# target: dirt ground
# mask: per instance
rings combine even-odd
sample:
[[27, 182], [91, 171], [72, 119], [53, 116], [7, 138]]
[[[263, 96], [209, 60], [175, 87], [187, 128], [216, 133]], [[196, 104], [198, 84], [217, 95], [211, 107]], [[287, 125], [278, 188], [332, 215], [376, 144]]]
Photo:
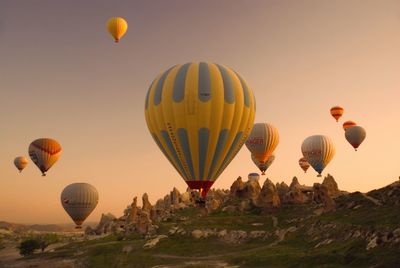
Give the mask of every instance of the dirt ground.
[[[74, 265], [75, 259], [43, 259], [39, 258], [31, 259], [25, 259], [20, 257], [19, 250], [16, 248], [17, 244], [15, 243], [6, 243], [4, 249], [0, 250], [0, 268], [32, 268], [36, 267], [41, 268], [72, 268], [77, 267]], [[56, 244], [48, 247], [47, 251], [51, 250], [61, 245], [62, 244]]]

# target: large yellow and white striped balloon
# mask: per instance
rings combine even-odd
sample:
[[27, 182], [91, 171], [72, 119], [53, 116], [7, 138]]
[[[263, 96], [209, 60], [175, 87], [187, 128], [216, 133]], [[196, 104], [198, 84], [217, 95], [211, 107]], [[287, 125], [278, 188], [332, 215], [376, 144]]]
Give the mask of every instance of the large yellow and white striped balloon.
[[279, 134], [278, 129], [271, 124], [267, 123], [256, 123], [253, 127], [251, 132], [245, 144], [256, 160], [257, 159], [260, 163], [265, 163], [274, 151], [277, 146], [279, 142]]
[[64, 188], [61, 194], [61, 203], [63, 207], [68, 214], [76, 224], [76, 228], [80, 228], [82, 224], [95, 208], [97, 206], [99, 197], [97, 191], [95, 187], [87, 183], [73, 183]]
[[22, 171], [28, 164], [29, 163], [27, 158], [23, 156], [19, 156], [14, 159], [14, 165], [15, 165], [21, 174]]
[[163, 153], [191, 188], [200, 190], [203, 198], [211, 186], [231, 161], [240, 149], [247, 138], [253, 125], [255, 113], [255, 100], [252, 91], [243, 78], [228, 67], [212, 63], [201, 62], [199, 63], [189, 63], [174, 66], [158, 76], [151, 85], [148, 91], [145, 103], [145, 115], [147, 124], [153, 138]]
[[318, 172], [318, 177], [321, 177], [321, 174], [324, 169], [332, 159], [335, 153], [335, 149], [334, 145], [332, 141], [329, 137], [322, 135], [314, 135], [305, 139], [302, 144], [301, 149], [302, 153], [304, 157], [307, 161], [314, 169], [314, 170]]
[[29, 147], [29, 155], [32, 160], [42, 173], [42, 176], [45, 176], [47, 171], [54, 165], [56, 161], [60, 158], [62, 149], [60, 144], [56, 140], [48, 138], [41, 138], [32, 142]]

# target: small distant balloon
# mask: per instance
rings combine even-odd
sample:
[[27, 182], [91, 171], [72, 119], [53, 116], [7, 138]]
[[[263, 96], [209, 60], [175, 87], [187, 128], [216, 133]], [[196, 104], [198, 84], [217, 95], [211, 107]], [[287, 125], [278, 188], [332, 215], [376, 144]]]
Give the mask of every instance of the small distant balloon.
[[306, 173], [308, 169], [310, 166], [310, 165], [304, 157], [303, 157], [299, 159], [299, 165], [302, 169], [304, 172], [305, 173]]
[[352, 145], [355, 150], [356, 152], [357, 150], [357, 149], [365, 139], [366, 137], [366, 133], [365, 129], [360, 126], [355, 126], [348, 128], [345, 132], [345, 137], [348, 142]]
[[49, 138], [41, 138], [32, 142], [29, 147], [29, 155], [31, 159], [40, 170], [42, 172], [42, 176], [46, 176], [46, 173], [57, 161], [60, 158], [62, 149], [60, 144], [56, 140]]
[[111, 17], [107, 22], [107, 29], [114, 39], [115, 42], [117, 43], [125, 34], [128, 28], [128, 26], [127, 22], [124, 18], [120, 17]]
[[95, 208], [97, 206], [99, 197], [97, 191], [95, 187], [87, 183], [73, 183], [64, 188], [61, 194], [61, 204], [65, 210], [75, 223], [77, 229], [81, 228], [82, 224]]
[[335, 153], [335, 149], [334, 145], [332, 141], [329, 137], [322, 135], [314, 135], [305, 139], [302, 144], [301, 149], [303, 155], [307, 162], [312, 166], [314, 170], [318, 172], [318, 177], [322, 176], [321, 174], [324, 169], [329, 163], [332, 159]]
[[343, 114], [344, 110], [342, 107], [338, 106], [335, 106], [331, 108], [330, 111], [331, 115], [336, 119], [337, 123], [339, 119]]
[[349, 128], [358, 125], [353, 121], [349, 121], [351, 120], [344, 122], [343, 125], [343, 129], [346, 130]]
[[20, 173], [21, 173], [23, 169], [27, 166], [29, 162], [27, 158], [23, 156], [19, 156], [14, 159], [14, 165], [16, 166]]
[[248, 174], [248, 180], [257, 180], [258, 181], [260, 177], [261, 176], [257, 173], [252, 173]]

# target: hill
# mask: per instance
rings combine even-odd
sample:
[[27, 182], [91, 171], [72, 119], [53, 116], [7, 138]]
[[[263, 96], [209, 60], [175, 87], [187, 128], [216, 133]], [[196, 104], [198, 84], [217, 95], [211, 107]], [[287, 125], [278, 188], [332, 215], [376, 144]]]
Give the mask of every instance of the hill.
[[136, 198], [125, 210], [123, 216], [117, 218], [110, 214], [104, 214], [96, 228], [86, 228], [86, 239], [66, 244], [50, 252], [35, 255], [21, 262], [38, 261], [44, 264], [49, 261], [62, 260], [69, 265], [64, 267], [316, 267], [400, 267], [400, 181], [395, 182], [383, 188], [364, 193], [357, 192], [347, 193], [339, 190], [332, 176], [327, 176], [323, 183], [310, 186], [301, 185], [295, 177], [290, 187], [282, 183], [274, 185], [267, 179], [262, 186], [255, 180], [243, 182], [239, 177], [229, 190], [214, 190], [209, 193], [205, 204], [195, 203], [198, 197], [195, 192], [188, 191], [182, 194], [176, 189], [153, 205], [148, 202], [147, 194], [143, 194], [143, 206], [138, 208]]

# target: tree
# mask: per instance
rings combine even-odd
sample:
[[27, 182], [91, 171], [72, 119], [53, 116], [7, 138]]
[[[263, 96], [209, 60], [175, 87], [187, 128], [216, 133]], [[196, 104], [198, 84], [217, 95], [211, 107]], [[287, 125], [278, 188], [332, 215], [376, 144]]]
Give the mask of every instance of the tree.
[[38, 240], [33, 238], [29, 238], [21, 242], [19, 246], [16, 248], [19, 248], [20, 252], [20, 255], [25, 256], [27, 256], [33, 254], [35, 250], [40, 248], [40, 244]]

